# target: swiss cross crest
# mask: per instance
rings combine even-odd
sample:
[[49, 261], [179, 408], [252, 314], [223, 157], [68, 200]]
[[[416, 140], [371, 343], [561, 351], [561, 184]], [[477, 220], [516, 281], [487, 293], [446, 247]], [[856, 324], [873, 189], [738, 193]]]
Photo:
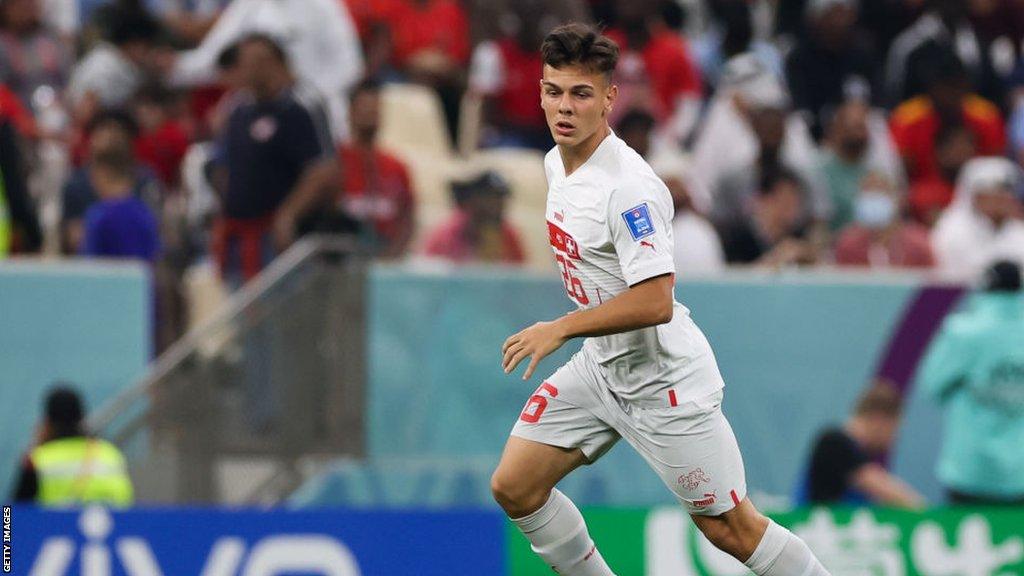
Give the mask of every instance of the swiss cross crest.
[[689, 490], [695, 490], [703, 483], [710, 483], [712, 478], [700, 468], [697, 468], [686, 474], [678, 476], [678, 484]]

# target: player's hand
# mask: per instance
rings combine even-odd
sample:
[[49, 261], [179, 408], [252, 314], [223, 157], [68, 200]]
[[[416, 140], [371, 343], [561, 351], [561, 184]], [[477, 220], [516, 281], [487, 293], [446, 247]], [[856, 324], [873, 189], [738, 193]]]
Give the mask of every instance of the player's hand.
[[562, 333], [560, 325], [556, 322], [539, 322], [509, 337], [505, 342], [502, 348], [503, 358], [502, 367], [506, 374], [511, 373], [524, 358], [530, 357], [530, 362], [523, 376], [523, 380], [528, 380], [532, 375], [538, 363], [545, 357], [560, 348], [567, 340]]

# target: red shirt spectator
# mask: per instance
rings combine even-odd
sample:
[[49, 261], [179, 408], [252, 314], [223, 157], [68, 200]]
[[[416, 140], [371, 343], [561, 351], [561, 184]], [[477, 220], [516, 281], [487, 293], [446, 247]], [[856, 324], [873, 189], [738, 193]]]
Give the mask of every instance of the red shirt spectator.
[[859, 224], [852, 224], [841, 231], [836, 245], [835, 258], [837, 264], [841, 266], [854, 266], [878, 268], [890, 267], [911, 268], [929, 268], [935, 266], [935, 259], [931, 248], [927, 229], [917, 224], [906, 223], [881, 233]]
[[[942, 126], [940, 117], [928, 96], [919, 96], [902, 104], [893, 111], [890, 123], [893, 139], [905, 161], [911, 183], [934, 177], [941, 177], [936, 152], [936, 138]], [[1005, 150], [1007, 141], [1003, 118], [995, 105], [977, 95], [967, 95], [961, 106], [963, 124], [974, 134], [978, 155], [1002, 155]]]
[[430, 234], [426, 244], [425, 253], [430, 256], [444, 258], [458, 263], [483, 262], [513, 264], [522, 264], [525, 258], [518, 232], [508, 222], [502, 222], [500, 227], [490, 232], [481, 233], [478, 238], [474, 238], [471, 216], [465, 210], [459, 210]]
[[15, 94], [5, 84], [0, 84], [0, 120], [9, 119], [19, 135], [24, 138], [34, 139], [39, 135], [37, 126], [35, 120]]
[[[507, 38], [480, 46], [478, 50], [494, 50], [493, 55], [498, 59], [497, 66], [492, 66], [490, 70], [475, 69], [472, 80], [476, 88], [486, 95], [495, 97], [497, 113], [501, 120], [511, 126], [547, 129], [545, 118], [539, 106], [539, 94], [538, 82], [543, 73], [543, 60], [539, 50], [526, 50], [513, 38]], [[481, 68], [490, 62], [481, 62]]]
[[172, 186], [179, 181], [181, 164], [189, 145], [189, 139], [185, 130], [179, 123], [168, 119], [154, 130], [139, 136], [135, 142], [135, 153], [139, 160], [151, 167], [165, 185]]
[[380, 3], [372, 17], [381, 19], [390, 29], [392, 47], [392, 63], [400, 68], [405, 68], [411, 58], [423, 50], [438, 49], [455, 62], [464, 63], [468, 60], [470, 51], [468, 22], [465, 12], [456, 0], [391, 0]]
[[[658, 120], [664, 120], [674, 113], [680, 98], [685, 96], [700, 97], [702, 88], [699, 73], [690, 55], [688, 47], [678, 35], [666, 28], [656, 28], [651, 33], [650, 40], [641, 48], [629, 46], [626, 34], [620, 30], [609, 30], [606, 35], [620, 45], [621, 55], [616, 74], [616, 80], [620, 87], [620, 102], [615, 108], [623, 113], [634, 107], [647, 108]], [[650, 98], [643, 94], [645, 84], [651, 92]]]
[[414, 206], [414, 196], [408, 171], [400, 160], [378, 149], [347, 145], [340, 148], [339, 155], [342, 171], [342, 184], [336, 199], [346, 213], [357, 220], [369, 224], [376, 236], [381, 240], [377, 243], [385, 255], [399, 255], [407, 242]]

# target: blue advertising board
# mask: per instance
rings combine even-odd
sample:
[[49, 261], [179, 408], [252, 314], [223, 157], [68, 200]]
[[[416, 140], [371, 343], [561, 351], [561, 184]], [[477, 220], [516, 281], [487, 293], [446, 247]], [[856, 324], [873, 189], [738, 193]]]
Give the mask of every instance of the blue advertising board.
[[287, 576], [313, 575], [334, 576], [416, 576], [499, 575], [504, 573], [503, 516], [487, 512], [391, 512], [254, 510], [250, 509], [138, 509], [115, 511], [97, 507], [80, 510], [54, 512], [16, 506], [10, 513], [10, 573], [28, 576]]

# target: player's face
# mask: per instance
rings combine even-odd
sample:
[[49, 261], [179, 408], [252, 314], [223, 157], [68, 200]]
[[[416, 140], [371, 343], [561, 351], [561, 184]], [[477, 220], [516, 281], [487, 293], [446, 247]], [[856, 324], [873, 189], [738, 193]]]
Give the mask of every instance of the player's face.
[[560, 69], [545, 65], [541, 82], [541, 103], [550, 130], [556, 145], [567, 147], [574, 147], [589, 140], [606, 122], [617, 92], [617, 88], [610, 84], [606, 76], [599, 72], [592, 72], [580, 66], [566, 66]]

